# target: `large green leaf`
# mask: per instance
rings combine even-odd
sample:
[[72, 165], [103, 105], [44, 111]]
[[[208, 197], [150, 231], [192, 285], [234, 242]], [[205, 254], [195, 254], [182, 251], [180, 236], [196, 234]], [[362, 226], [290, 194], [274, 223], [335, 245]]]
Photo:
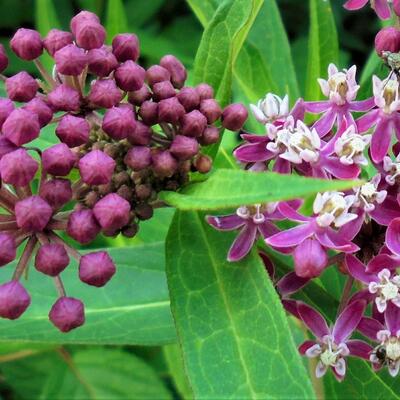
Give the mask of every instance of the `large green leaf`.
[[330, 1], [310, 0], [310, 25], [307, 74], [306, 95], [306, 100], [317, 100], [321, 98], [321, 94], [317, 79], [321, 77], [326, 77], [327, 73], [327, 68], [330, 63], [338, 64], [339, 53], [338, 48], [338, 41], [336, 28], [331, 6]]
[[229, 264], [226, 260], [226, 252], [233, 238], [231, 234], [221, 234], [204, 224], [204, 215], [191, 212], [176, 212], [167, 240], [166, 253], [168, 282], [172, 308], [186, 368], [195, 398], [211, 399], [220, 398], [228, 399], [237, 398], [305, 398], [309, 399], [314, 397], [310, 383], [294, 344], [280, 301], [268, 277], [262, 264], [253, 253], [241, 262]]
[[121, 0], [108, 0], [106, 24], [107, 32], [107, 42], [111, 43], [113, 37], [120, 33], [128, 32], [127, 19], [123, 4]]
[[[117, 266], [117, 273], [104, 288], [97, 288], [86, 285], [79, 281], [76, 264], [71, 265], [61, 274], [68, 295], [82, 299], [86, 306], [86, 321], [85, 325], [67, 334], [60, 333], [48, 320], [48, 313], [56, 298], [56, 293], [51, 279], [31, 268], [28, 281], [23, 282], [32, 297], [32, 304], [24, 314], [16, 321], [0, 320], [0, 342], [11, 341], [58, 343], [119, 344], [155, 345], [173, 342], [176, 338], [169, 306], [169, 302], [164, 267], [164, 242], [156, 242], [151, 244], [141, 245], [130, 248], [117, 248], [109, 250]], [[0, 270], [0, 281], [3, 282], [11, 278], [11, 265]]]
[[263, 203], [305, 197], [318, 192], [348, 189], [358, 185], [362, 181], [345, 181], [316, 179], [294, 175], [284, 175], [271, 172], [253, 172], [241, 170], [225, 169], [218, 169], [205, 181], [189, 185], [179, 192], [161, 192], [160, 197], [169, 204], [181, 209], [188, 210], [198, 209], [203, 210], [236, 207], [241, 205]]

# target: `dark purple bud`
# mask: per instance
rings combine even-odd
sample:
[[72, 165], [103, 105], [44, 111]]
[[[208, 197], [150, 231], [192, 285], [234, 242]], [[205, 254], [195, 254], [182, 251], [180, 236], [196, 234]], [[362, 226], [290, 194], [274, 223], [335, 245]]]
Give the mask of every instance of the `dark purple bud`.
[[115, 84], [114, 80], [108, 79], [102, 80], [97, 80], [91, 87], [90, 93], [88, 98], [91, 103], [96, 106], [102, 108], [110, 108], [118, 104], [122, 99], [122, 93]]
[[76, 76], [80, 75], [85, 68], [88, 60], [87, 55], [84, 50], [80, 48], [73, 44], [69, 44], [62, 48], [57, 51], [54, 55], [54, 57], [58, 73], [71, 76]]
[[136, 61], [139, 57], [139, 41], [136, 35], [132, 34], [124, 33], [126, 34], [120, 34], [115, 36], [112, 42], [112, 46], [113, 52], [119, 62], [124, 62], [128, 60]]
[[138, 113], [142, 120], [145, 124], [150, 126], [158, 123], [158, 103], [157, 103], [150, 101], [145, 101], [141, 106]]
[[8, 57], [5, 50], [4, 46], [1, 43], [0, 46], [0, 73], [4, 71], [8, 66], [9, 62]]
[[38, 162], [32, 158], [24, 148], [20, 148], [16, 150], [11, 152], [10, 152], [2, 157], [0, 160], [0, 165], [1, 177], [4, 182], [18, 187], [22, 187], [27, 185], [28, 183], [32, 181], [38, 169]]
[[84, 324], [85, 320], [84, 307], [83, 303], [79, 300], [75, 298], [63, 296], [58, 299], [53, 305], [49, 313], [49, 320], [62, 332], [68, 332]]
[[59, 143], [43, 151], [42, 156], [42, 163], [43, 169], [47, 172], [52, 175], [61, 176], [65, 176], [69, 174], [73, 167], [76, 161], [75, 154], [71, 151], [67, 145], [63, 143]]
[[24, 287], [17, 281], [11, 281], [4, 284], [0, 285], [0, 317], [5, 318], [12, 320], [19, 318], [23, 314], [30, 304], [31, 299], [28, 293]]
[[48, 94], [48, 101], [52, 108], [56, 111], [78, 111], [80, 107], [80, 96], [78, 91], [65, 84], [61, 84], [56, 88]]
[[11, 113], [15, 108], [13, 102], [6, 98], [0, 98], [0, 127], [1, 129], [5, 121]]
[[17, 246], [14, 238], [11, 234], [3, 232], [0, 232], [0, 266], [3, 266], [11, 262], [15, 259]]
[[53, 115], [53, 111], [51, 109], [44, 101], [37, 97], [35, 97], [24, 106], [23, 108], [30, 111], [35, 113], [38, 117], [39, 123], [41, 127], [43, 127], [49, 123], [52, 119]]
[[104, 47], [97, 49], [90, 50], [88, 54], [88, 66], [91, 73], [100, 77], [107, 77], [114, 69], [118, 67], [118, 62], [113, 53], [109, 49], [104, 46]]
[[68, 255], [63, 245], [54, 243], [49, 243], [41, 246], [38, 251], [35, 258], [35, 265], [36, 269], [44, 274], [51, 276], [56, 276], [60, 274], [68, 265], [70, 260]]
[[170, 177], [176, 172], [178, 168], [178, 164], [177, 160], [173, 157], [169, 151], [160, 151], [152, 154], [152, 166], [155, 174], [162, 178], [163, 177]]
[[165, 122], [175, 124], [177, 124], [180, 119], [185, 115], [185, 110], [176, 97], [172, 97], [161, 101], [157, 104], [159, 105], [158, 110], [158, 118], [160, 122]]
[[73, 43], [73, 35], [69, 32], [56, 29], [51, 29], [48, 33], [46, 37], [43, 42], [44, 46], [48, 53], [52, 56], [59, 50], [68, 45]]
[[43, 50], [43, 43], [41, 38], [38, 32], [34, 30], [30, 29], [20, 28], [14, 35], [10, 42], [10, 46], [16, 55], [22, 59], [29, 61], [31, 61], [37, 58], [42, 54]]
[[179, 160], [183, 161], [190, 159], [198, 153], [199, 149], [199, 145], [196, 139], [188, 137], [181, 135], [177, 135], [174, 139], [171, 145], [170, 150], [171, 154]]
[[180, 102], [183, 106], [185, 108], [186, 112], [189, 112], [195, 109], [199, 106], [200, 102], [200, 97], [195, 88], [189, 87], [184, 87], [178, 92], [177, 97]]
[[81, 257], [79, 268], [79, 276], [81, 281], [89, 285], [100, 287], [104, 286], [112, 277], [116, 273], [116, 268], [111, 258], [107, 252], [103, 251], [99, 251], [97, 252], [90, 253]]
[[246, 108], [243, 104], [239, 103], [235, 103], [229, 105], [224, 109], [221, 117], [222, 125], [224, 128], [232, 131], [237, 131], [241, 129], [246, 121], [248, 116], [248, 112]]
[[106, 184], [110, 182], [115, 168], [116, 162], [109, 156], [103, 152], [99, 150], [92, 150], [79, 160], [79, 168], [82, 180], [86, 183], [90, 185], [99, 185]]
[[11, 77], [6, 79], [5, 84], [7, 93], [9, 98], [14, 101], [22, 102], [26, 102], [32, 100], [35, 96], [39, 87], [37, 81], [26, 72], [22, 71]]
[[183, 134], [187, 136], [196, 137], [200, 137], [203, 133], [207, 126], [207, 119], [199, 110], [194, 110], [189, 113], [184, 115], [181, 119], [180, 124], [181, 122], [181, 129]]
[[327, 265], [328, 261], [328, 257], [326, 251], [320, 244], [317, 240], [313, 239], [305, 239], [301, 244], [296, 247], [293, 253], [293, 257], [295, 266], [295, 271], [298, 276], [305, 278], [314, 278], [320, 275], [324, 269]]
[[214, 123], [217, 119], [219, 119], [222, 113], [221, 107], [219, 105], [214, 99], [206, 99], [201, 101], [200, 106], [200, 110], [202, 114], [206, 116], [208, 124], [209, 123], [210, 124]]
[[116, 230], [120, 229], [128, 223], [130, 218], [130, 212], [131, 208], [129, 202], [120, 196], [114, 193], [110, 193], [97, 202], [93, 209], [94, 214], [101, 227], [106, 230]]
[[53, 211], [49, 204], [43, 199], [39, 196], [35, 195], [26, 198], [16, 203], [15, 208], [15, 212], [16, 220], [18, 227], [26, 230], [36, 232], [43, 231], [52, 217]]
[[25, 144], [30, 142], [38, 137], [40, 132], [40, 127], [38, 117], [34, 112], [20, 108], [13, 110], [4, 123], [2, 127], [2, 131], [6, 138], [18, 146], [21, 146]]
[[151, 165], [151, 151], [149, 147], [141, 146], [137, 146], [130, 148], [124, 159], [124, 163], [130, 168], [134, 171], [138, 171], [146, 168]]
[[214, 98], [214, 92], [213, 88], [209, 85], [205, 83], [201, 83], [195, 87], [195, 89], [198, 94], [200, 98], [200, 100], [210, 99]]
[[66, 179], [51, 179], [41, 184], [40, 191], [40, 195], [54, 210], [58, 210], [71, 200], [73, 195], [70, 181]]
[[103, 120], [102, 127], [103, 131], [109, 135], [112, 139], [118, 140], [125, 139], [128, 135], [132, 135], [135, 130], [136, 122], [134, 114], [132, 110], [128, 107], [114, 107], [106, 111]]
[[200, 139], [201, 144], [206, 146], [212, 144], [216, 143], [218, 142], [220, 137], [220, 133], [218, 128], [213, 126], [208, 126], [204, 131]]
[[143, 86], [145, 78], [146, 72], [142, 67], [133, 61], [129, 60], [119, 66], [115, 71], [114, 76], [118, 87], [125, 91], [132, 91], [139, 90]]
[[171, 55], [165, 55], [160, 61], [160, 65], [169, 71], [171, 75], [171, 81], [175, 88], [182, 88], [187, 78], [187, 72], [184, 66], [175, 56]]
[[212, 166], [212, 162], [211, 158], [205, 155], [201, 154], [200, 154], [195, 158], [194, 162], [194, 166], [198, 172], [203, 174], [207, 173], [211, 170]]
[[377, 34], [375, 38], [375, 49], [378, 55], [381, 56], [383, 51], [387, 51], [396, 53], [400, 51], [400, 33], [399, 29], [389, 26], [391, 27], [386, 27], [381, 29]]
[[84, 118], [71, 115], [65, 115], [60, 121], [56, 129], [56, 134], [60, 140], [60, 141], [64, 143], [69, 147], [73, 148], [84, 144], [88, 142], [89, 138], [90, 130], [90, 126], [88, 122]]
[[134, 91], [130, 91], [128, 94], [128, 101], [132, 104], [138, 106], [139, 106], [144, 102], [147, 100], [151, 99], [152, 95], [150, 91], [146, 85], [144, 85], [138, 90]]
[[18, 146], [17, 146], [2, 135], [0, 135], [0, 159], [5, 155], [18, 149]]
[[153, 94], [153, 98], [157, 101], [158, 101], [176, 96], [176, 92], [173, 86], [170, 81], [162, 81], [164, 82], [159, 82], [154, 84], [152, 88]]
[[155, 84], [156, 83], [164, 81], [170, 81], [171, 77], [171, 75], [169, 71], [163, 67], [159, 65], [154, 65], [147, 69], [146, 74], [146, 79], [147, 83], [151, 86]]
[[82, 48], [86, 50], [97, 49], [101, 47], [104, 43], [106, 36], [106, 32], [104, 27], [99, 23], [95, 21], [87, 21], [81, 24], [77, 24], [75, 31], [75, 36], [77, 45]]
[[150, 143], [152, 135], [152, 130], [151, 128], [140, 121], [136, 121], [136, 123], [134, 131], [129, 133], [128, 136], [128, 140], [131, 144], [136, 145], [147, 145]]
[[73, 211], [70, 215], [68, 220], [67, 229], [67, 234], [72, 238], [78, 242], [82, 244], [86, 244], [94, 240], [99, 233], [101, 228], [96, 219], [91, 209], [83, 209], [81, 210]]

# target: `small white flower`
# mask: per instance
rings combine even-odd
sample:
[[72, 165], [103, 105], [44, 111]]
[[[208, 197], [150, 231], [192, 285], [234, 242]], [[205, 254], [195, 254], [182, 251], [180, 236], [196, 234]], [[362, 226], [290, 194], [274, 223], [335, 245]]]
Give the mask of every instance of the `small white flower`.
[[[377, 332], [377, 340], [381, 343], [375, 348], [375, 352], [378, 347], [384, 347], [386, 354], [385, 359], [385, 363], [388, 367], [388, 371], [392, 377], [396, 377], [398, 375], [400, 368], [400, 332], [397, 332], [396, 336], [391, 335], [391, 332], [387, 330], [382, 330]], [[382, 361], [377, 358], [374, 351], [370, 357], [370, 361], [374, 363], [382, 363]]]
[[361, 186], [353, 189], [356, 195], [356, 199], [353, 206], [363, 207], [364, 211], [369, 212], [373, 211], [375, 208], [375, 204], [381, 204], [385, 199], [387, 195], [387, 190], [382, 190], [378, 191], [377, 189], [381, 179], [381, 175], [377, 174], [376, 176], [372, 178], [370, 182], [368, 182]]
[[396, 77], [389, 77], [383, 80], [374, 75], [373, 78], [373, 91], [375, 103], [379, 108], [387, 114], [390, 114], [399, 110], [400, 109], [399, 90], [399, 84]]
[[396, 306], [400, 307], [400, 277], [398, 274], [391, 278], [391, 272], [386, 268], [378, 273], [379, 282], [371, 282], [368, 287], [370, 293], [376, 294], [375, 302], [379, 312], [383, 313], [386, 309], [388, 301], [392, 301]]
[[265, 98], [258, 101], [257, 105], [250, 104], [250, 108], [258, 122], [264, 124], [273, 122], [278, 119], [284, 118], [288, 115], [289, 111], [289, 100], [288, 95], [285, 95], [283, 99], [276, 95], [272, 93], [268, 93]]
[[400, 174], [400, 153], [393, 162], [389, 156], [384, 157], [383, 162], [383, 167], [385, 172], [388, 172], [388, 175], [385, 176], [385, 181], [390, 185], [394, 185], [396, 182], [397, 178]]

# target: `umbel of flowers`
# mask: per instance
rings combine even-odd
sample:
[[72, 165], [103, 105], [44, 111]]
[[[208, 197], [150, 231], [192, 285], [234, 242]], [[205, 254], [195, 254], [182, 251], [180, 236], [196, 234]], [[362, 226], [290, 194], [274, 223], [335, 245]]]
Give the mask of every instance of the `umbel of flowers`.
[[[378, 33], [375, 40], [375, 48], [383, 63], [389, 67], [388, 77], [382, 80], [374, 75], [372, 96], [364, 101], [356, 98], [360, 87], [356, 80], [356, 66], [341, 71], [333, 64], [329, 65], [327, 79], [318, 79], [325, 100], [316, 102], [299, 99], [291, 110], [287, 96], [282, 98], [270, 93], [256, 105], [250, 106], [256, 120], [265, 127], [265, 134], [258, 135], [240, 131], [243, 142], [234, 151], [235, 158], [247, 169], [257, 171], [274, 171], [281, 174], [295, 174], [326, 179], [353, 179], [370, 176], [363, 185], [348, 191], [319, 193], [313, 202], [312, 215], [304, 214], [301, 199], [284, 202], [240, 206], [233, 214], [207, 217], [208, 224], [221, 231], [239, 231], [226, 257], [232, 262], [243, 259], [260, 238], [272, 249], [292, 257], [294, 270], [275, 281], [274, 264], [265, 253], [260, 254], [287, 311], [303, 322], [316, 339], [303, 342], [299, 348], [300, 354], [317, 359], [315, 374], [321, 378], [330, 368], [339, 382], [345, 378], [348, 355], [371, 361], [374, 371], [386, 366], [391, 376], [397, 376], [400, 368], [400, 236], [400, 104], [399, 82], [400, 54], [400, 31], [394, 27], [386, 27]], [[324, 317], [311, 306], [292, 297], [325, 270], [335, 266], [348, 277], [334, 323], [330, 327]], [[392, 9], [400, 17], [400, 1], [375, 0], [370, 3], [381, 18], [389, 18]], [[359, 9], [369, 1], [349, 0], [344, 6], [349, 9]], [[318, 115], [317, 120], [311, 124], [305, 123], [307, 112]], [[289, 229], [278, 228], [276, 222], [285, 220], [292, 222]], [[365, 340], [351, 338], [356, 331], [364, 336]]]
[[[2, 75], [8, 98], [0, 98], [0, 267], [15, 261], [18, 246], [24, 246], [10, 281], [0, 285], [0, 317], [14, 319], [21, 316], [30, 304], [30, 296], [20, 281], [31, 260], [38, 271], [54, 279], [59, 295], [49, 314], [50, 321], [61, 331], [66, 332], [83, 324], [85, 319], [83, 301], [67, 296], [60, 274], [70, 263], [70, 256], [79, 262], [79, 279], [86, 284], [99, 287], [105, 285], [117, 271], [108, 253], [100, 251], [82, 255], [63, 240], [67, 236], [82, 244], [91, 243], [99, 233], [109, 236], [124, 235], [132, 238], [138, 231], [139, 222], [152, 217], [154, 208], [162, 206], [156, 195], [162, 190], [175, 190], [188, 181], [190, 172], [208, 173], [213, 161], [203, 153], [203, 148], [219, 141], [221, 128], [240, 129], [247, 117], [247, 110], [241, 104], [232, 104], [223, 111], [213, 96], [213, 89], [205, 83], [194, 87], [185, 86], [187, 71], [174, 55], [165, 55], [158, 64], [145, 69], [137, 62], [140, 54], [139, 41], [135, 34], [124, 33], [114, 36], [111, 46], [105, 46], [106, 32], [95, 14], [83, 11], [72, 18], [69, 32], [53, 29], [43, 39], [35, 30], [20, 28], [10, 41], [11, 50], [21, 59], [34, 62], [42, 77], [39, 81], [24, 71], [9, 77]], [[39, 137], [43, 127], [53, 124], [55, 144], [41, 152], [32, 142]], [[38, 59], [46, 51], [54, 60], [54, 69], [50, 75]], [[9, 62], [3, 46], [0, 46], [0, 70], [4, 72]]]

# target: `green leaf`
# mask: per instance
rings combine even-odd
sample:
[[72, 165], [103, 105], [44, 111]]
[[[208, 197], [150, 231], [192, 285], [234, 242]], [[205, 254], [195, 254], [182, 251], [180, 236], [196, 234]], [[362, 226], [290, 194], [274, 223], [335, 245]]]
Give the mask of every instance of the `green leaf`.
[[226, 260], [226, 252], [233, 238], [230, 232], [226, 235], [216, 231], [204, 224], [204, 215], [193, 212], [178, 212], [175, 216], [167, 239], [166, 254], [168, 283], [170, 292], [172, 309], [188, 375], [195, 398], [209, 399], [222, 398], [226, 399], [239, 398], [305, 398], [309, 399], [314, 397], [310, 383], [294, 344], [280, 301], [259, 259], [253, 253], [241, 262], [229, 264]]
[[362, 181], [346, 181], [317, 179], [293, 175], [284, 175], [271, 172], [253, 172], [241, 170], [220, 169], [212, 173], [206, 181], [190, 184], [179, 192], [161, 192], [159, 197], [169, 204], [183, 210], [210, 210], [269, 202], [305, 197], [315, 193], [334, 190], [344, 190], [359, 185]]
[[129, 32], [128, 27], [126, 15], [123, 3], [121, 0], [108, 0], [106, 23], [105, 25], [107, 32], [107, 42], [111, 43], [114, 36], [120, 33]]
[[219, 4], [218, 0], [187, 0], [187, 1], [199, 20], [203, 27], [207, 27], [213, 16]]
[[[32, 297], [32, 304], [24, 314], [16, 321], [0, 320], [0, 342], [11, 341], [59, 343], [114, 344], [156, 345], [174, 342], [176, 337], [170, 310], [164, 267], [164, 242], [155, 243], [126, 248], [108, 249], [117, 266], [117, 273], [104, 288], [96, 288], [84, 284], [79, 280], [75, 261], [61, 275], [68, 295], [81, 299], [86, 305], [86, 321], [85, 325], [67, 334], [60, 333], [48, 320], [48, 313], [57, 296], [51, 279], [31, 268], [28, 281], [22, 281]], [[0, 270], [0, 280], [4, 282], [11, 278], [11, 265]]]
[[338, 41], [336, 28], [331, 6], [330, 1], [310, 0], [310, 25], [309, 40], [308, 57], [307, 80], [305, 96], [306, 100], [317, 100], [321, 98], [321, 94], [319, 85], [316, 79], [327, 76], [327, 68], [330, 63], [338, 64], [339, 55], [338, 46]]

